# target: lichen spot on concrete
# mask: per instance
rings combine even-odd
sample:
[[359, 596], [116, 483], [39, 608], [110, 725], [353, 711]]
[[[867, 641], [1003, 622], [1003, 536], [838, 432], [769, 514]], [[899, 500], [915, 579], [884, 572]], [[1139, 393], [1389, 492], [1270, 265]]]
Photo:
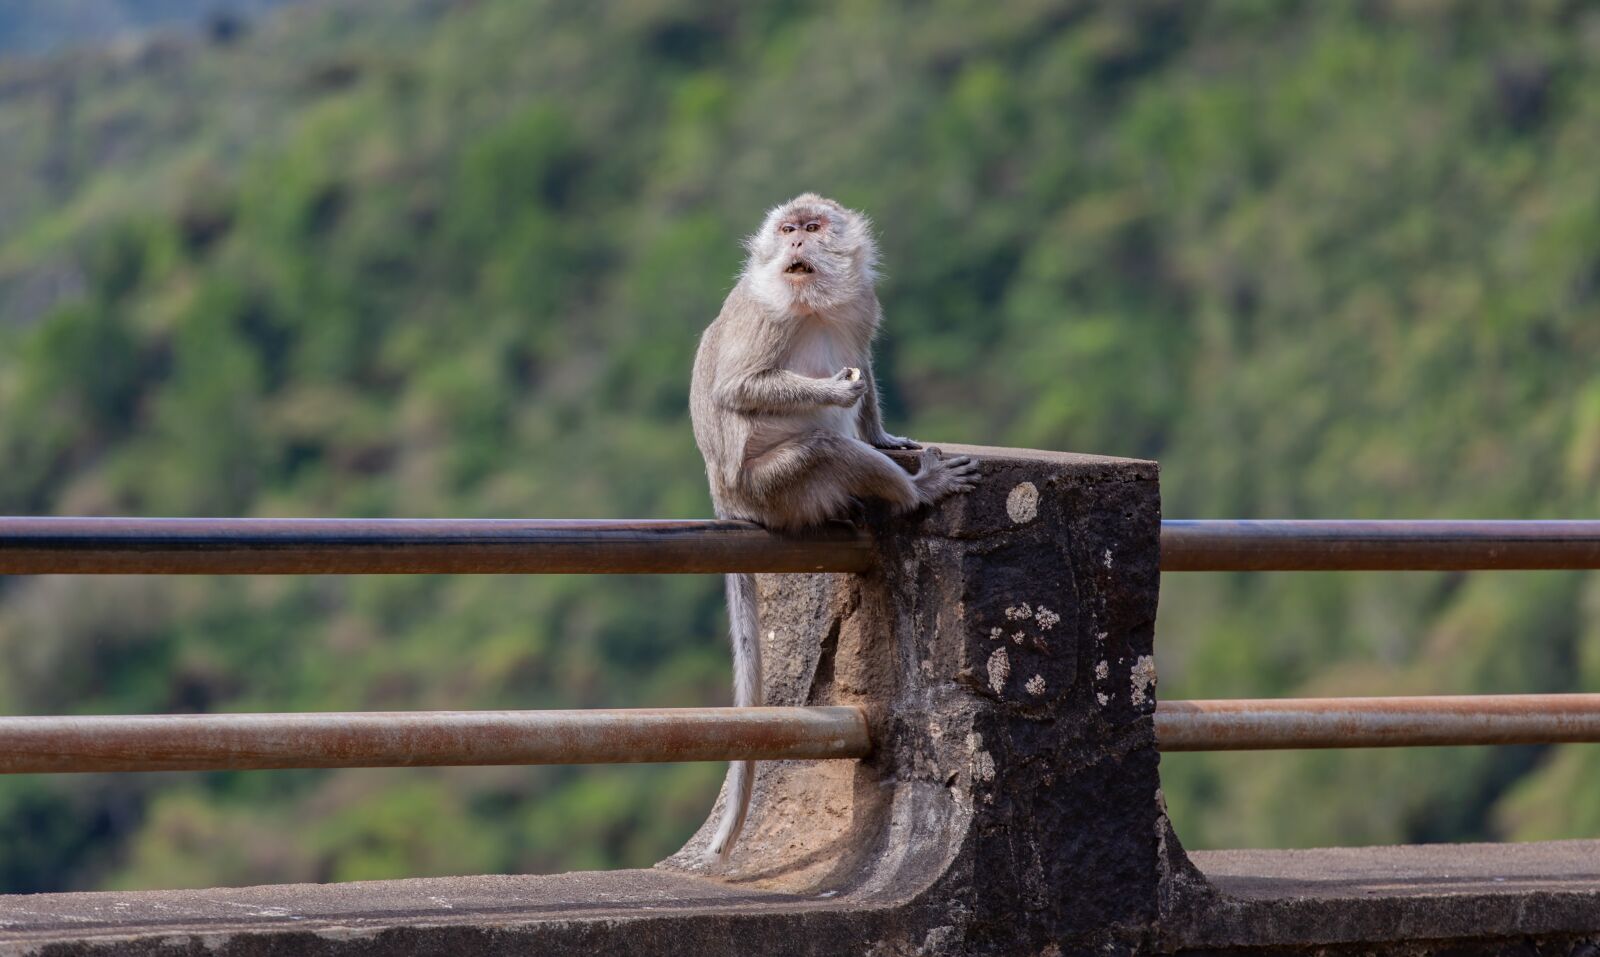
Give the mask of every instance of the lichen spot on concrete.
[[1147, 655], [1141, 655], [1132, 668], [1131, 677], [1132, 691], [1131, 696], [1133, 705], [1143, 705], [1148, 699], [1150, 690], [1156, 682], [1156, 671], [1153, 656]]
[[1109, 663], [1105, 659], [1096, 664], [1095, 669], [1095, 675], [1098, 680], [1106, 680], [1109, 676]]
[[1102, 706], [1109, 704], [1109, 697], [1106, 693], [1100, 692], [1096, 694], [1097, 702]]
[[989, 634], [990, 638], [996, 640], [1000, 640], [1004, 637], [1003, 629], [997, 626], [990, 629]]
[[982, 735], [975, 732], [969, 732], [966, 739], [968, 747], [973, 756], [972, 773], [974, 779], [978, 781], [991, 782], [996, 778], [996, 766], [991, 753], [984, 749]]
[[1023, 644], [1026, 638], [1025, 633], [1019, 630], [1012, 635], [1012, 641], [1019, 646]]
[[1044, 606], [1040, 604], [1035, 612], [1035, 620], [1042, 630], [1049, 630], [1062, 620], [1060, 615]]
[[1110, 569], [1113, 564], [1113, 554], [1111, 549], [1106, 549], [1103, 554], [1103, 563], [1105, 568]]
[[1014, 487], [1008, 495], [1006, 503], [1007, 514], [1014, 523], [1023, 524], [1033, 520], [1037, 517], [1039, 494], [1037, 488], [1032, 482], [1022, 482]]
[[1008, 620], [1017, 621], [1025, 620], [1033, 617], [1034, 613], [1033, 608], [1025, 602], [1019, 605], [1007, 607], [1003, 613]]
[[1001, 694], [1009, 676], [1011, 667], [1005, 647], [1001, 647], [995, 650], [988, 659], [987, 670], [990, 687], [997, 694]]
[[1036, 674], [1025, 683], [1025, 690], [1031, 695], [1036, 697], [1041, 696], [1045, 693], [1046, 687], [1045, 681], [1041, 675]]

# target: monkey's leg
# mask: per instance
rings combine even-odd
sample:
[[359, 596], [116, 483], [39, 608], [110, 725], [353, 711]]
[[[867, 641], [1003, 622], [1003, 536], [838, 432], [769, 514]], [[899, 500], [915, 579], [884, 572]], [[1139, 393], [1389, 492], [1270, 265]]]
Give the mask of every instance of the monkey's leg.
[[946, 458], [937, 447], [929, 447], [921, 452], [918, 472], [908, 476], [899, 465], [869, 443], [830, 432], [824, 432], [820, 441], [826, 466], [814, 469], [812, 482], [831, 481], [841, 483], [851, 498], [879, 498], [889, 503], [896, 513], [906, 512], [954, 494], [969, 491], [976, 483], [978, 464], [966, 455]]
[[874, 498], [886, 501], [897, 514], [971, 487], [971, 476], [977, 465], [964, 457], [944, 461], [936, 450], [924, 451], [921, 470], [914, 477], [869, 444], [828, 430], [817, 430], [791, 440], [747, 462], [742, 477], [748, 495], [763, 505], [765, 525], [779, 529], [806, 527], [844, 516], [855, 499]]

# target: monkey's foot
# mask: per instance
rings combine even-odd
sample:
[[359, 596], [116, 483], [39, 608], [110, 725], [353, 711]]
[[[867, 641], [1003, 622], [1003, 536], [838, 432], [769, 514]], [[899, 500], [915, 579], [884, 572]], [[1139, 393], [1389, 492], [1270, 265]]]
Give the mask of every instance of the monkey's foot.
[[932, 503], [954, 494], [963, 494], [970, 491], [976, 486], [980, 465], [970, 457], [960, 455], [945, 460], [940, 449], [931, 446], [923, 450], [920, 460], [919, 471], [911, 478], [924, 503]]

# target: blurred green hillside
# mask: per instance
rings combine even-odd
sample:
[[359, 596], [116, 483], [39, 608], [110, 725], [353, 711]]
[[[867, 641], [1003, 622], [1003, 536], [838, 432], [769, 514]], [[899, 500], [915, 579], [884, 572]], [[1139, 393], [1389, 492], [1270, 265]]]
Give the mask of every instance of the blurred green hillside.
[[224, 37], [236, 33], [242, 24], [241, 16], [261, 12], [287, 0], [5, 0], [0, 3], [0, 55], [13, 54], [35, 55], [61, 49], [87, 46], [96, 42], [124, 40], [131, 32], [202, 22], [213, 36]]
[[[878, 360], [892, 427], [922, 438], [1159, 457], [1169, 517], [1587, 517], [1600, 499], [1600, 4], [1151, 2], [730, 5], [663, 0], [605, 7], [518, 0], [378, 0], [288, 8], [228, 45], [158, 39], [108, 54], [0, 65], [0, 514], [695, 517], [710, 511], [685, 412], [690, 355], [738, 269], [741, 239], [770, 204], [813, 188], [870, 211], [883, 237], [887, 325]], [[709, 577], [653, 578], [17, 579], [0, 583], [0, 712], [13, 713], [692, 705], [729, 700], [719, 584]], [[176, 886], [646, 864], [673, 849], [705, 814], [723, 769], [710, 766], [35, 777], [0, 780], [0, 890]], [[1514, 574], [1167, 576], [1157, 634], [1165, 696], [1600, 690], [1600, 578], [1571, 572]], [[1600, 748], [1574, 747], [1169, 757], [1162, 768], [1179, 833], [1196, 847], [1600, 836]]]

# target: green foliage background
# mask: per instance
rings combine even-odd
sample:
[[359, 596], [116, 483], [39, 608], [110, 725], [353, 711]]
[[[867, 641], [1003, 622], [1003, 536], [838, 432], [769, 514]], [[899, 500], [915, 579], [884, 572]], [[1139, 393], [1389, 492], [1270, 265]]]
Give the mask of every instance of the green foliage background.
[[[0, 512], [16, 514], [694, 517], [710, 511], [685, 413], [689, 358], [740, 264], [739, 240], [769, 204], [813, 188], [868, 210], [881, 226], [888, 324], [878, 359], [892, 426], [922, 438], [1159, 457], [1169, 517], [1587, 517], [1600, 502], [1600, 7], [1593, 3], [1264, 2], [723, 4], [393, 0], [294, 7], [227, 44], [159, 40], [102, 54], [0, 64]], [[694, 705], [728, 700], [718, 583], [705, 577], [664, 578], [18, 579], [0, 583], [0, 710], [10, 713]], [[705, 813], [722, 771], [710, 766], [38, 777], [0, 780], [0, 889], [179, 886], [648, 864], [673, 849]], [[1157, 637], [1165, 696], [1600, 690], [1600, 579], [1570, 572], [1487, 575], [1167, 576]], [[1180, 834], [1195, 847], [1600, 836], [1600, 750], [1564, 748], [1168, 757], [1163, 776]]]

